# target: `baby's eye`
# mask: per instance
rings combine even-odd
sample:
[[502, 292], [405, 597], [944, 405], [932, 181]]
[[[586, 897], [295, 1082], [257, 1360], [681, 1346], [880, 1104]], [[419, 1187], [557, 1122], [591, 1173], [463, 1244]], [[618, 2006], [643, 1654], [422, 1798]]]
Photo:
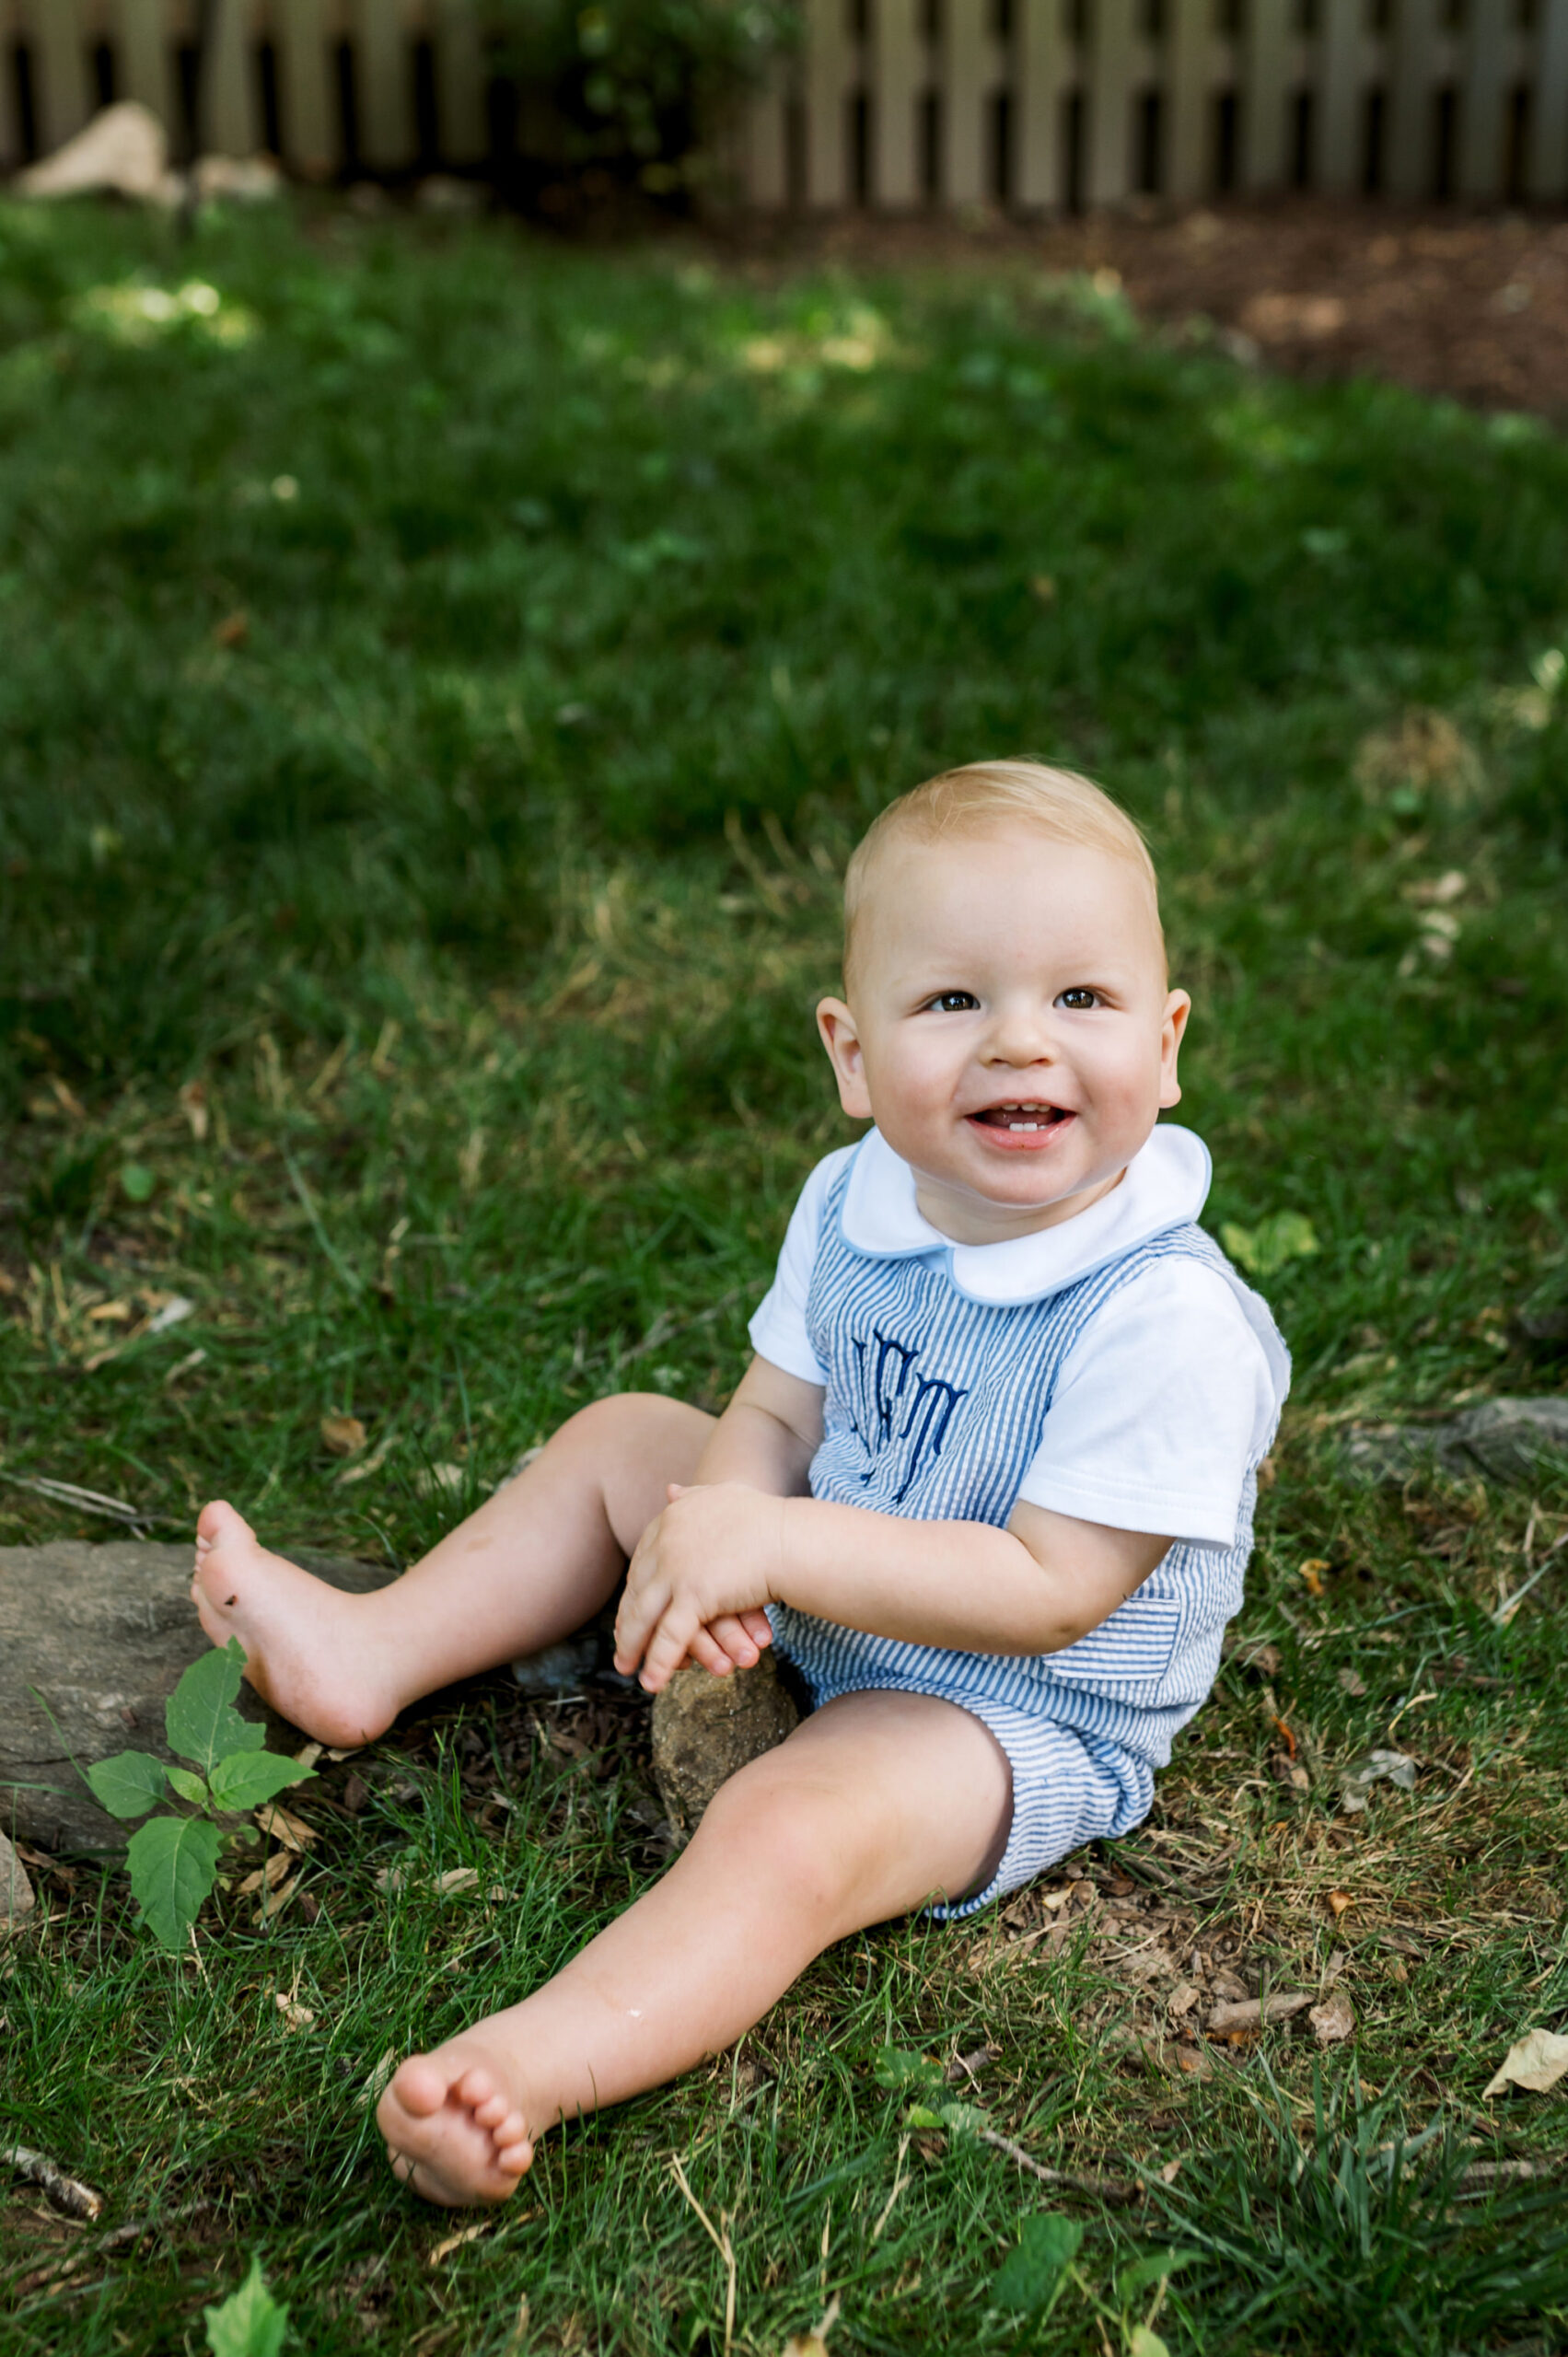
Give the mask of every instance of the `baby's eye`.
[[1068, 1009], [1076, 1011], [1089, 1009], [1098, 1004], [1098, 993], [1085, 986], [1072, 986], [1060, 994], [1059, 1003]]
[[962, 990], [949, 990], [936, 994], [928, 1004], [931, 1009], [944, 1013], [968, 1011], [977, 1008], [979, 1002], [972, 993]]

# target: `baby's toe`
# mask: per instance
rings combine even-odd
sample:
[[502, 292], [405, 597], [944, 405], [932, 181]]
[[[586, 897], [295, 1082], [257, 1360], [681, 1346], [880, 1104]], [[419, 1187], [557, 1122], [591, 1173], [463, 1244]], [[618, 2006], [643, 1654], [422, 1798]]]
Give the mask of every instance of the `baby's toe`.
[[509, 2176], [519, 2177], [527, 2171], [532, 2160], [532, 2145], [524, 2138], [497, 2149], [494, 2158], [494, 2165], [499, 2173]]
[[477, 2124], [488, 2130], [495, 2130], [509, 2115], [505, 2097], [497, 2091], [474, 2107], [472, 2115]]
[[[447, 2097], [447, 2081], [431, 2057], [416, 2056], [407, 2059], [399, 2068], [381, 2100], [380, 2114], [390, 2111], [394, 2119], [398, 2109], [416, 2118], [427, 2118], [440, 2110]], [[388, 2119], [382, 2116], [383, 2131], [388, 2133]]]
[[452, 2091], [458, 2100], [478, 2114], [482, 2107], [499, 2096], [494, 2076], [481, 2066], [475, 2065], [467, 2070], [454, 2084]]
[[508, 2150], [526, 2148], [530, 2149], [526, 2123], [520, 2112], [513, 2108], [506, 2111], [501, 2120], [495, 2123], [492, 2130], [494, 2145], [498, 2154]]

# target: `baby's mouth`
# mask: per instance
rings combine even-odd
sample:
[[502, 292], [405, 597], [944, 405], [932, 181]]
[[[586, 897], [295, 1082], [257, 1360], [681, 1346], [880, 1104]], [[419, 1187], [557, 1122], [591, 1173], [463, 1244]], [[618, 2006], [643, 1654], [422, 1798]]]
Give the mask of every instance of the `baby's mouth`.
[[984, 1109], [968, 1118], [980, 1125], [1016, 1134], [1031, 1134], [1057, 1126], [1073, 1117], [1063, 1109], [1037, 1101], [1000, 1105]]

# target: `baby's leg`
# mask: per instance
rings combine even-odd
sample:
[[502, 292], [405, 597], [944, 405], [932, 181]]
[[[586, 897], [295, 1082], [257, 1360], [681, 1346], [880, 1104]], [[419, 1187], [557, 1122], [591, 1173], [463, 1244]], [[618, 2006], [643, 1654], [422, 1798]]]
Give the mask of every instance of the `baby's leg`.
[[505, 2199], [532, 2159], [532, 2140], [559, 2120], [661, 2084], [730, 2044], [767, 2011], [813, 1957], [848, 1933], [912, 1909], [931, 1897], [983, 1887], [1002, 1854], [1011, 1814], [1010, 1768], [990, 1731], [958, 1706], [926, 1697], [878, 1692], [842, 1697], [809, 1717], [786, 1743], [741, 1770], [713, 1800], [690, 1846], [658, 1882], [532, 1997], [400, 2067], [377, 2114], [396, 2172], [429, 2200], [455, 2205]]
[[625, 1395], [598, 1401], [565, 1424], [520, 1476], [490, 1499], [398, 1581], [370, 1596], [350, 1596], [261, 1547], [240, 1515], [219, 1501], [200, 1515], [192, 1595], [204, 1630], [217, 1645], [236, 1635], [247, 1650], [249, 1681], [287, 1718], [323, 1743], [358, 1745], [381, 1733], [405, 1704], [448, 1683], [553, 1643], [582, 1625], [611, 1595], [645, 1526], [667, 1504], [667, 1484], [691, 1482], [713, 1424], [706, 1413], [658, 1395]]

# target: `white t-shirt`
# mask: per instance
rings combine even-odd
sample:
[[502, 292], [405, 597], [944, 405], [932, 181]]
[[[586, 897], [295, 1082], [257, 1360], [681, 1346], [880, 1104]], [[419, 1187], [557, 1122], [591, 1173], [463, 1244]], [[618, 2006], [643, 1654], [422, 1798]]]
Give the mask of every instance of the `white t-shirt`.
[[[1238, 1276], [1178, 1255], [1159, 1260], [1115, 1291], [1093, 1318], [1063, 1364], [1039, 1448], [1019, 1488], [1019, 1499], [1069, 1516], [1202, 1545], [1232, 1546], [1246, 1478], [1267, 1452], [1289, 1384], [1289, 1355], [1265, 1304]], [[1196, 1219], [1209, 1190], [1211, 1159], [1194, 1132], [1162, 1123], [1128, 1167], [1121, 1184], [1078, 1216], [1028, 1237], [986, 1246], [958, 1245], [928, 1224], [917, 1206], [914, 1174], [877, 1132], [819, 1162], [808, 1179], [789, 1223], [773, 1284], [749, 1323], [757, 1354], [798, 1379], [825, 1387], [828, 1376], [812, 1346], [805, 1315], [827, 1191], [846, 1160], [855, 1158], [841, 1212], [847, 1243], [874, 1257], [928, 1257], [966, 1297], [996, 1306], [1034, 1302], [1060, 1290], [1172, 1226]]]

